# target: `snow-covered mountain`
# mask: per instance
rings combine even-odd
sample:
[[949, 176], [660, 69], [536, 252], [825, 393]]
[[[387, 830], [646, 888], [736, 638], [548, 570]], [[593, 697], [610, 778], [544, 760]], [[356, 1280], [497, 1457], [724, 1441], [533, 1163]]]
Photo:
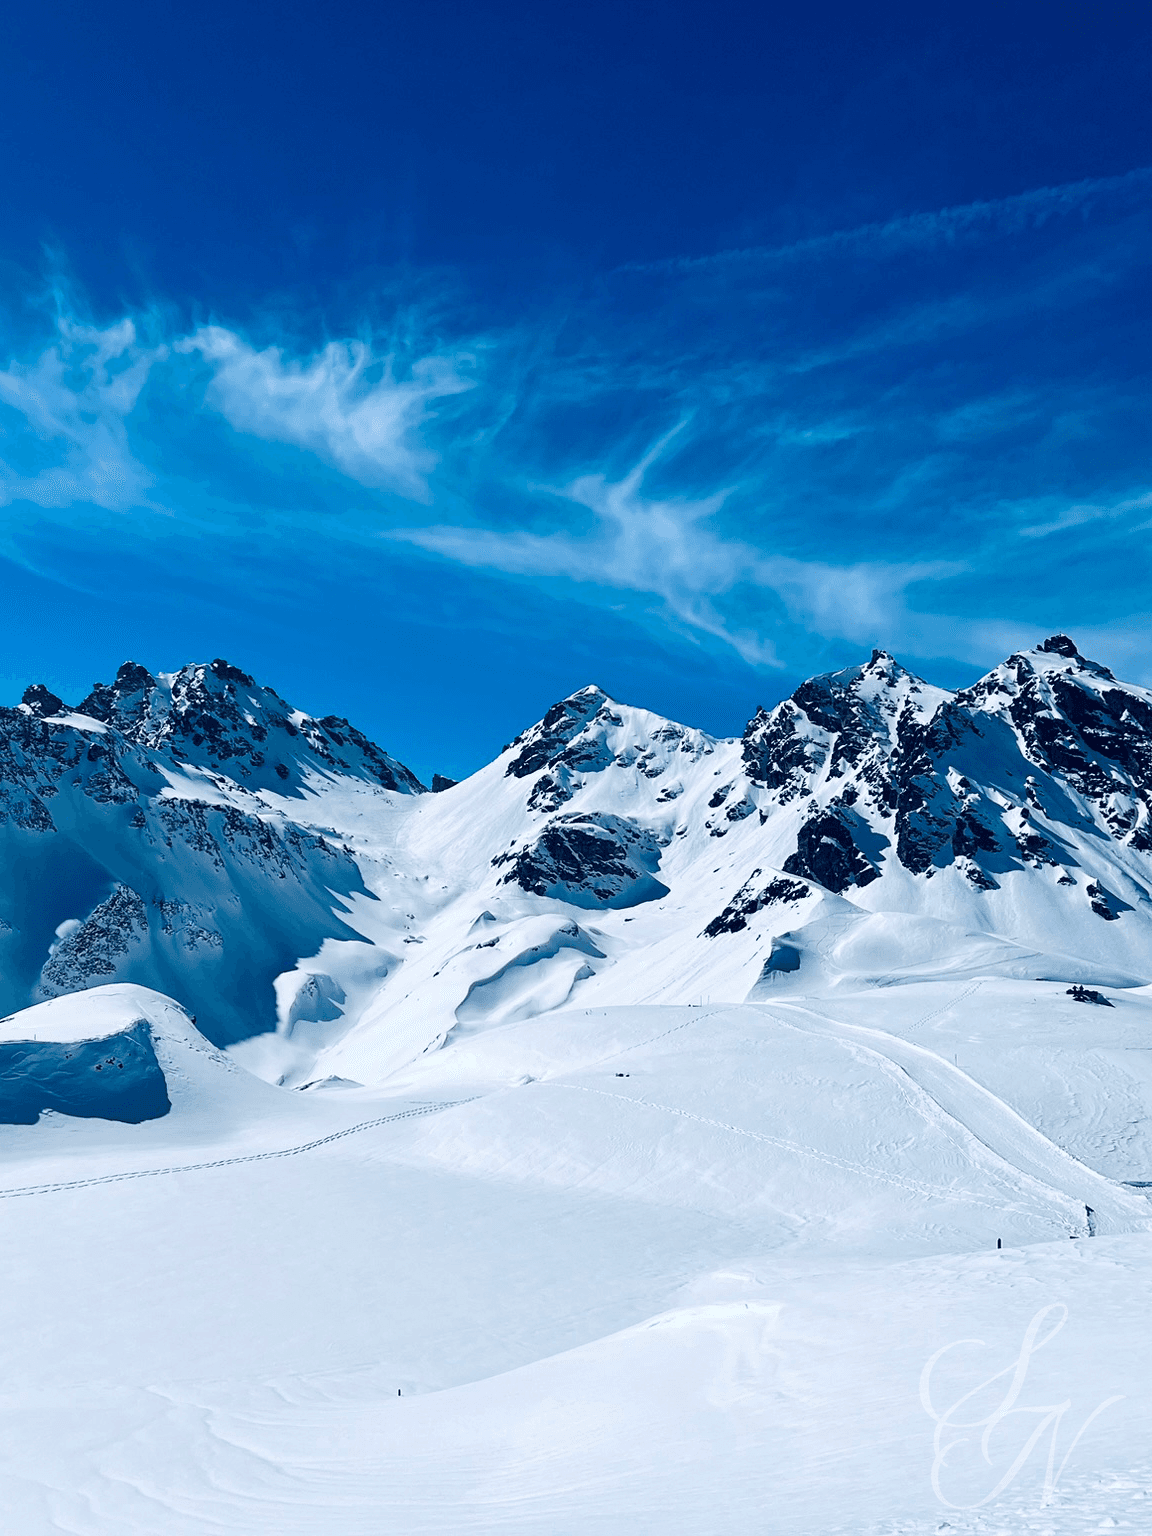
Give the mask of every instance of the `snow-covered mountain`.
[[[138, 1533], [585, 1532], [804, 1536], [927, 1536], [937, 1531], [1137, 1529], [1151, 1489], [1152, 1350], [1139, 1323], [1152, 1300], [1152, 836], [1152, 694], [1119, 682], [1057, 635], [957, 694], [928, 686], [885, 655], [808, 683], [725, 741], [584, 689], [559, 702], [471, 779], [431, 791], [342, 720], [312, 721], [223, 661], [157, 679], [131, 664], [71, 710], [41, 686], [0, 716], [0, 961], [8, 1017], [0, 1020], [0, 1281], [17, 1325], [0, 1334], [3, 1509], [20, 1532]], [[953, 1445], [934, 1463], [932, 1415], [1011, 1375], [1014, 1410]]]
[[112, 981], [152, 986], [188, 1006], [210, 1038], [274, 1081], [377, 1080], [453, 1035], [575, 1004], [729, 1002], [790, 989], [971, 971], [1111, 986], [1152, 981], [1152, 693], [1118, 681], [1057, 634], [957, 694], [929, 686], [878, 650], [867, 663], [808, 681], [771, 711], [759, 710], [739, 739], [719, 740], [586, 688], [557, 704], [479, 773], [436, 794], [342, 719], [312, 720], [223, 660], [156, 679], [131, 662], [72, 709], [40, 685], [0, 716], [3, 1002], [9, 1008]]
[[112, 981], [134, 981], [176, 996], [204, 1018], [205, 1028], [220, 1045], [271, 1027], [275, 1021], [274, 978], [329, 937], [354, 935], [343, 920], [345, 900], [365, 890], [356, 861], [335, 837], [264, 802], [260, 792], [276, 785], [275, 804], [287, 806], [336, 784], [386, 799], [418, 793], [422, 788], [412, 774], [341, 719], [312, 720], [222, 660], [157, 679], [130, 662], [122, 666], [113, 685], [100, 685], [74, 710], [38, 684], [28, 689], [21, 705], [0, 713], [0, 1006], [9, 1008]]

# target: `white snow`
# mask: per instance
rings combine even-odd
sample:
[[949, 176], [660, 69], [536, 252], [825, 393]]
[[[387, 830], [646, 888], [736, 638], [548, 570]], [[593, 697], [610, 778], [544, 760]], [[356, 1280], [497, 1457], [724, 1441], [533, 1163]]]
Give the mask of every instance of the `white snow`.
[[[12, 1039], [35, 1014], [69, 1040], [149, 1011], [165, 1048], [173, 1112], [139, 1127], [89, 1121], [4, 1128], [3, 1283], [11, 1324], [0, 1337], [8, 1521], [19, 1532], [140, 1533], [447, 1531], [896, 1532], [1092, 1529], [1104, 1516], [1132, 1520], [1133, 1492], [1150, 1493], [1152, 1206], [1115, 1180], [1147, 1172], [1145, 1143], [1115, 1154], [1136, 1111], [1147, 1124], [1152, 1077], [1131, 1074], [1130, 1057], [1146, 1062], [1152, 997], [1129, 990], [1113, 1010], [1074, 1003], [1059, 986], [990, 977], [732, 1006], [583, 1008], [457, 1034], [381, 1089], [287, 1093], [262, 1085], [201, 1042], [175, 1009], [139, 988], [100, 989], [39, 1007], [5, 1026]], [[945, 1508], [932, 1488], [934, 1424], [920, 1403], [920, 1371], [939, 1348], [966, 1339], [939, 1367], [932, 1390], [944, 1405], [1014, 1360], [1036, 1313], [1067, 1307], [1063, 1330], [1029, 1365], [1018, 1407], [1071, 1403], [1056, 1427], [1060, 1459], [1090, 1412], [1117, 1394], [1075, 1447], [1051, 1503], [1042, 1510], [1047, 1439], [991, 1505], [966, 1513]], [[993, 1489], [1039, 1420], [1020, 1413], [995, 1431], [988, 1465], [966, 1445], [950, 1457], [940, 1491], [954, 1504], [975, 1504]], [[1114, 1143], [1101, 1140], [1119, 1083]], [[1070, 1095], [1081, 1110], [1068, 1140]]]

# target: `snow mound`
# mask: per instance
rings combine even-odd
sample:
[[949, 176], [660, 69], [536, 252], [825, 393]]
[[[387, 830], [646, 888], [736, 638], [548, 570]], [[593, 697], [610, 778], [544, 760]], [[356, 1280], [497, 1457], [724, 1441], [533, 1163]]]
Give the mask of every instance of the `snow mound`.
[[[471, 941], [443, 960], [435, 951], [408, 962], [409, 992], [396, 1004], [385, 995], [365, 1012], [356, 1028], [324, 1055], [325, 1072], [363, 1083], [375, 1082], [460, 1033], [534, 1017], [571, 1003], [576, 986], [596, 975], [596, 963], [607, 959], [595, 936], [570, 918], [549, 914], [499, 920], [486, 911], [472, 926]], [[247, 1046], [236, 1053], [246, 1060]]]
[[996, 977], [1020, 980], [1048, 980], [1126, 988], [1143, 986], [1143, 979], [1109, 964], [1031, 949], [993, 934], [974, 932], [936, 918], [901, 912], [864, 912], [850, 909], [845, 903], [798, 928], [774, 937], [770, 953], [748, 1001], [765, 1000], [785, 989], [808, 993], [866, 985], [887, 987], [934, 979], [949, 980]]
[[228, 1061], [210, 1047], [178, 1004], [163, 995], [134, 985], [114, 985], [49, 1000], [0, 1020], [0, 1125], [35, 1125], [45, 1111], [80, 1119], [98, 1119], [136, 1124], [166, 1116], [173, 1107], [164, 1062], [171, 1060], [171, 1046], [180, 1045]]

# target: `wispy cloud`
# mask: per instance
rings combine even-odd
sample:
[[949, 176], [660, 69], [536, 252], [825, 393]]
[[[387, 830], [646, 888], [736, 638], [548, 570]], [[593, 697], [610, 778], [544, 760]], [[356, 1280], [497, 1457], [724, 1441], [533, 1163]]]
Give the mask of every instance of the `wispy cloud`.
[[894, 256], [904, 251], [958, 242], [966, 238], [1009, 235], [1041, 226], [1050, 219], [1081, 210], [1101, 198], [1128, 197], [1145, 202], [1152, 193], [1152, 167], [1141, 167], [1120, 176], [1088, 179], [1037, 188], [999, 199], [982, 200], [865, 224], [777, 246], [748, 247], [695, 257], [629, 264], [620, 271], [682, 273], [745, 263], [780, 264], [809, 261], [866, 250], [880, 256]]
[[[614, 482], [599, 474], [582, 476], [554, 495], [591, 512], [592, 520], [582, 529], [547, 533], [445, 525], [392, 530], [386, 536], [465, 565], [527, 577], [558, 577], [611, 590], [637, 592], [658, 598], [681, 628], [725, 642], [752, 665], [782, 666], [770, 633], [778, 625], [781, 609], [788, 619], [822, 635], [869, 645], [881, 633], [894, 645], [912, 638], [923, 642], [936, 620], [910, 611], [906, 594], [913, 585], [956, 574], [963, 567], [944, 561], [831, 563], [771, 555], [744, 539], [725, 537], [713, 522], [732, 492], [723, 490], [703, 498], [648, 496], [643, 489], [646, 475], [684, 429], [683, 424], [657, 442], [625, 477]], [[947, 621], [950, 640], [955, 641], [953, 622]]]
[[60, 508], [83, 502], [114, 511], [147, 504], [153, 477], [131, 451], [125, 421], [134, 408], [150, 370], [166, 349], [139, 346], [134, 322], [129, 317], [104, 330], [60, 318], [56, 341], [28, 365], [14, 360], [0, 375], [0, 403], [24, 418], [25, 432], [40, 443], [53, 462], [34, 468], [0, 460], [0, 504], [22, 499], [46, 508]]
[[361, 484], [386, 489], [416, 501], [429, 501], [428, 477], [439, 460], [423, 439], [420, 430], [434, 413], [432, 402], [470, 390], [474, 383], [462, 372], [469, 358], [431, 355], [414, 362], [405, 377], [398, 377], [392, 357], [378, 356], [366, 342], [336, 340], [305, 360], [292, 359], [276, 346], [258, 351], [230, 329], [207, 325], [176, 344], [176, 351], [200, 353], [213, 369], [207, 400], [237, 431], [310, 450]]
[[[739, 672], [735, 662], [805, 671], [878, 643], [915, 658], [987, 663], [1050, 628], [1119, 625], [1145, 606], [1149, 561], [1138, 527], [1148, 521], [1146, 325], [1138, 300], [1152, 240], [1152, 171], [873, 224], [785, 247], [660, 266], [660, 276], [612, 273], [560, 306], [530, 295], [515, 322], [448, 321], [463, 309], [403, 309], [387, 338], [350, 326], [341, 339], [304, 347], [275, 332], [259, 346], [237, 325], [168, 332], [168, 350], [143, 346], [131, 318], [102, 330], [69, 322], [0, 375], [0, 496], [67, 510], [36, 525], [114, 529], [81, 508], [164, 505], [191, 530], [212, 523], [214, 552], [234, 538], [266, 591], [325, 540], [330, 588], [337, 559], [410, 586], [421, 613], [451, 588], [450, 623], [498, 587], [467, 572], [501, 573], [536, 585], [556, 607], [579, 600], [590, 650], [618, 622], [697, 646], [694, 663]], [[10, 518], [16, 543], [33, 520]], [[170, 530], [147, 528], [159, 547]]]
[[1121, 518], [1133, 512], [1145, 511], [1152, 507], [1152, 492], [1147, 492], [1110, 503], [1079, 503], [1066, 507], [1055, 516], [1045, 521], [1020, 528], [1020, 535], [1026, 538], [1037, 539], [1102, 520]]

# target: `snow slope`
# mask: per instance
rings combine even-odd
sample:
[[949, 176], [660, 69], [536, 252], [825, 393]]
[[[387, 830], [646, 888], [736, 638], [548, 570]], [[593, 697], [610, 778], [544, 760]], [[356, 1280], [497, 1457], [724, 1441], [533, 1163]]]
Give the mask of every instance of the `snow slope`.
[[[1061, 1535], [1128, 1518], [1151, 1487], [1152, 1349], [1140, 1321], [1152, 1300], [1152, 1206], [1058, 1138], [1068, 1085], [1106, 1114], [1110, 1091], [1092, 1066], [1101, 1018], [1113, 1051], [1152, 1023], [1149, 998], [1126, 993], [1127, 1022], [1032, 983], [991, 979], [980, 986], [922, 983], [866, 994], [873, 1006], [898, 998], [900, 1018], [857, 1022], [800, 1004], [577, 1009], [458, 1035], [380, 1090], [279, 1091], [232, 1069], [217, 1051], [190, 1059], [247, 1095], [242, 1118], [220, 1098], [210, 1157], [197, 1145], [214, 1100], [176, 1080], [192, 1068], [172, 1052], [170, 1115], [131, 1127], [86, 1120], [83, 1146], [65, 1148], [58, 1124], [5, 1128], [3, 1285], [15, 1326], [0, 1335], [5, 1449], [0, 1494], [14, 1528], [31, 1533], [412, 1532], [890, 1532], [1048, 1530]], [[976, 1338], [940, 1363], [931, 1392], [945, 1406], [1017, 1357], [1031, 1321], [1064, 1327], [1028, 1366], [1020, 1408], [1071, 1401], [1056, 1428], [1060, 1459], [1093, 1409], [1114, 1397], [1073, 1450], [1052, 1504], [1041, 1511], [1047, 1440], [984, 1511], [956, 1512], [994, 1490], [1038, 1421], [1021, 1413], [996, 1429], [989, 1462], [961, 1447], [933, 1489], [933, 1427], [918, 1390], [922, 1368], [942, 1346]], [[74, 1036], [166, 1006], [132, 988], [107, 988], [68, 999]], [[997, 1014], [1011, 1021], [1019, 1057], [1011, 1079], [1033, 1104], [1012, 1106], [984, 1081]], [[1060, 1080], [1035, 1085], [1028, 1056], [1044, 1027], [1064, 1038]], [[957, 1069], [935, 1045], [985, 1032]]]
[[[369, 831], [349, 841], [390, 862], [385, 879], [371, 887], [387, 900], [389, 886], [407, 894], [405, 945], [370, 1008], [319, 1058], [313, 1070], [373, 1082], [395, 1069], [403, 1057], [477, 1023], [475, 968], [484, 942], [493, 976], [512, 959], [530, 966], [539, 916], [577, 922], [603, 953], [572, 969], [541, 956], [556, 976], [541, 990], [540, 1005], [743, 1000], [769, 984], [819, 989], [853, 979], [880, 985], [936, 974], [997, 974], [1125, 986], [1151, 981], [1152, 860], [1146, 828], [1152, 777], [1152, 694], [1119, 683], [1057, 636], [959, 696], [928, 687], [880, 652], [865, 666], [806, 684], [772, 713], [760, 712], [740, 741], [716, 741], [586, 689], [559, 705], [479, 774], [442, 794], [408, 801], [380, 847]], [[804, 962], [791, 979], [781, 964]]]

